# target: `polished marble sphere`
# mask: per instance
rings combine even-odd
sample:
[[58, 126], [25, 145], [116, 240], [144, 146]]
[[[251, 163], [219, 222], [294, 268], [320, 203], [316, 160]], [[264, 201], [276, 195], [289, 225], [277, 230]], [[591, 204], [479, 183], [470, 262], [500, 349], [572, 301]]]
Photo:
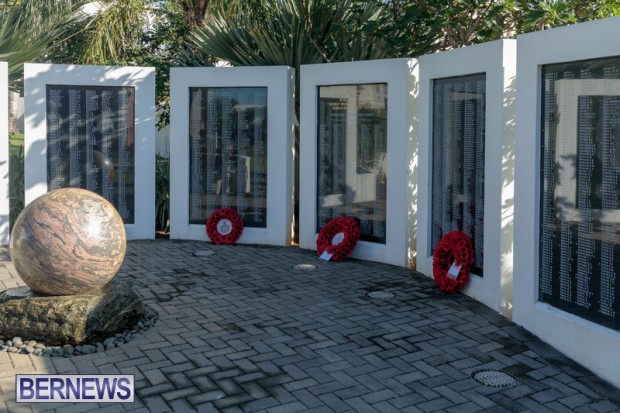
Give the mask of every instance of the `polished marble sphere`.
[[124, 259], [126, 248], [126, 235], [123, 221], [113, 205], [96, 193], [82, 189], [66, 188], [49, 192], [34, 200], [21, 212], [14, 225], [11, 235], [9, 247], [13, 264], [23, 281], [35, 292], [51, 295], [67, 295], [82, 294], [98, 290], [109, 282], [117, 273]]

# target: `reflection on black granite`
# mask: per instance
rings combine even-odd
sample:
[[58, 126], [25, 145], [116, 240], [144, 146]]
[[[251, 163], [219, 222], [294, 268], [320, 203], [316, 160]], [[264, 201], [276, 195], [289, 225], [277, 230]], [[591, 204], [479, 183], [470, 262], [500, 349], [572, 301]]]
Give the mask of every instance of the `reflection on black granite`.
[[214, 210], [224, 207], [232, 207], [243, 217], [245, 227], [266, 227], [267, 219], [267, 87], [191, 87], [190, 92], [189, 140], [190, 144], [190, 224], [204, 224]]
[[114, 205], [126, 224], [132, 224], [134, 220], [134, 189], [135, 149], [134, 140], [135, 94], [133, 87], [60, 85], [46, 85], [47, 157], [47, 178], [48, 190], [71, 187], [86, 189], [98, 193]]
[[620, 330], [617, 290], [619, 286], [616, 271], [620, 264], [620, 251], [618, 247], [620, 218], [620, 58], [600, 59], [543, 66], [541, 130], [542, 142], [541, 174], [539, 299], [561, 309], [606, 326]]

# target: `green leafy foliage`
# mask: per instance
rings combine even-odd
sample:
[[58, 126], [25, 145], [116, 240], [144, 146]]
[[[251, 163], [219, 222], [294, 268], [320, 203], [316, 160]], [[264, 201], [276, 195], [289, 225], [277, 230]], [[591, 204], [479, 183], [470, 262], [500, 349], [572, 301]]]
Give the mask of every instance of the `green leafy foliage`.
[[[77, 10], [88, 0], [0, 0], [0, 60], [8, 60], [13, 89], [18, 90], [22, 62], [48, 61], [59, 63], [152, 66], [156, 67], [156, 95], [160, 129], [169, 123], [169, 68], [176, 66], [207, 66], [220, 58], [236, 66], [261, 65], [287, 65], [298, 69], [303, 64], [413, 56], [509, 37], [522, 33], [620, 15], [620, 0], [382, 0], [169, 0], [156, 3], [152, 0], [100, 0], [101, 12], [88, 17]], [[169, 162], [160, 156], [157, 160], [157, 226], [166, 230], [169, 216]], [[11, 182], [11, 220], [23, 207], [23, 146], [10, 152]]]
[[534, 2], [530, 1], [522, 1], [518, 2], [517, 12], [514, 19], [515, 20], [518, 33], [541, 30], [592, 20], [605, 18], [620, 15], [620, 1], [592, 0], [591, 1], [575, 0], [560, 1], [556, 0], [543, 0]]
[[170, 184], [169, 177], [170, 167], [168, 159], [159, 155], [156, 155], [156, 195], [155, 199], [156, 205], [156, 226], [157, 230], [165, 232], [169, 231], [170, 200], [169, 185]]
[[12, 229], [13, 224], [24, 207], [24, 158], [23, 135], [18, 135], [11, 133], [9, 137], [9, 218], [10, 228]]
[[[378, 20], [382, 9], [379, 2], [371, 1], [360, 2], [345, 0], [336, 2], [328, 0], [280, 0], [258, 2], [254, 12], [246, 14], [228, 14], [220, 13], [207, 22], [203, 28], [196, 28], [192, 31], [193, 40], [190, 45], [194, 51], [226, 61], [234, 66], [283, 65], [295, 68], [298, 74], [301, 64], [309, 64], [358, 60], [377, 59], [386, 57], [384, 40], [370, 31], [368, 25]], [[299, 109], [299, 97], [296, 93], [296, 108], [297, 114]], [[299, 90], [299, 76], [296, 76], [296, 90]]]
[[185, 66], [210, 66], [213, 60], [210, 56], [199, 53], [189, 54], [187, 47], [187, 40], [190, 35], [190, 27], [182, 10], [177, 6], [171, 3], [163, 6], [153, 11], [152, 18], [156, 23], [143, 33], [139, 41], [127, 50], [125, 56], [119, 60], [120, 64], [132, 66], [147, 66], [154, 67], [156, 71], [156, 95], [158, 114], [158, 128], [164, 128], [169, 124], [170, 110], [169, 103], [170, 67]]
[[273, 0], [169, 0], [155, 4], [153, 0], [102, 0], [101, 12], [89, 18], [74, 19], [61, 26], [66, 31], [59, 37], [63, 40], [50, 57], [53, 62], [64, 63], [152, 66], [156, 68], [156, 91], [160, 129], [169, 123], [169, 66], [209, 66], [218, 58], [236, 66], [261, 65], [287, 65], [297, 69], [303, 64], [412, 56], [508, 37], [521, 33], [620, 14], [620, 0], [570, 0], [566, 1], [546, 0], [537, 1], [517, 0]]
[[79, 2], [68, 0], [49, 1], [45, 0], [9, 1], [5, 0], [0, 5], [0, 61], [9, 61], [10, 86], [12, 90], [19, 90], [21, 78], [23, 63], [39, 61], [45, 57], [49, 51], [72, 23], [80, 18], [77, 8]]
[[140, 0], [131, 0], [126, 2], [110, 1], [100, 14], [96, 15], [87, 21], [76, 22], [66, 33], [67, 37], [51, 57], [54, 63], [142, 66], [154, 67], [156, 71], [156, 101], [158, 112], [158, 128], [165, 128], [169, 122], [169, 68], [174, 66], [201, 65], [210, 65], [211, 57], [200, 54], [188, 54], [186, 44], [191, 31], [185, 12], [174, 2], [165, 2], [156, 8]]
[[375, 38], [363, 29], [366, 21], [377, 18], [380, 11], [377, 3], [371, 2], [355, 3], [349, 0], [337, 2], [325, 0], [283, 0], [263, 3], [259, 13], [244, 15], [217, 15], [203, 27], [194, 31], [193, 49], [227, 61], [236, 66], [261, 65], [286, 65], [297, 68], [302, 64], [379, 58], [385, 56], [380, 47], [381, 39]]
[[378, 2], [383, 10], [376, 24], [367, 26], [375, 36], [382, 38], [386, 43], [386, 54], [391, 57], [408, 56], [415, 56], [503, 38], [510, 38], [522, 33], [562, 26], [570, 24], [620, 15], [620, 1], [616, 0], [569, 0], [565, 1], [549, 0], [533, 1], [519, 0], [393, 0], [386, 2], [379, 0], [370, 0]]
[[82, 18], [73, 22], [65, 31], [62, 41], [51, 56], [52, 60], [56, 63], [106, 65], [118, 65], [127, 57], [133, 48], [141, 43], [145, 32], [150, 30], [150, 18], [157, 9], [151, 6], [152, 1], [134, 0], [105, 0], [98, 3], [99, 9], [93, 9], [90, 15], [83, 14]]

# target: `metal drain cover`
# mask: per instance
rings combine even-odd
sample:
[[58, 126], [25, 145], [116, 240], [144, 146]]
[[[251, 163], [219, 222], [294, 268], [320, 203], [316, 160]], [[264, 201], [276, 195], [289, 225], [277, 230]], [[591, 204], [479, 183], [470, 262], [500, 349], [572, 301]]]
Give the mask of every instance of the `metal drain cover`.
[[472, 377], [477, 381], [484, 385], [492, 387], [512, 387], [517, 385], [517, 381], [512, 377], [505, 373], [497, 371], [480, 371], [473, 374]]
[[210, 250], [202, 250], [194, 252], [194, 256], [203, 257], [215, 255], [215, 252]]
[[294, 269], [306, 271], [312, 271], [316, 269], [317, 268], [316, 265], [303, 263], [304, 264], [298, 264], [293, 266]]
[[378, 299], [386, 300], [395, 297], [395, 294], [385, 291], [372, 291], [367, 294], [367, 296], [371, 298]]

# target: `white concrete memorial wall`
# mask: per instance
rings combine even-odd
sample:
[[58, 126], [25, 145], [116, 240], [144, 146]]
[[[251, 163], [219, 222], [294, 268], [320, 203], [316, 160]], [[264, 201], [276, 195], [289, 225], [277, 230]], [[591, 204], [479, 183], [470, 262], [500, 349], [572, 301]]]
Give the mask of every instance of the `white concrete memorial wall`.
[[0, 62], [0, 180], [0, 245], [7, 245], [9, 241], [9, 216], [10, 212], [9, 203], [9, 142], [8, 138], [9, 134], [8, 104], [8, 63], [4, 62]]
[[88, 189], [101, 195], [114, 205], [124, 221], [128, 239], [153, 239], [155, 235], [155, 68], [135, 67], [88, 66], [46, 64], [24, 64], [25, 147], [25, 205], [48, 191], [68, 187]]
[[358, 218], [362, 236], [351, 257], [403, 266], [415, 266], [415, 202], [417, 175], [416, 141], [417, 115], [417, 61], [413, 59], [388, 59], [384, 60], [311, 65], [301, 66], [300, 173], [300, 197], [299, 240], [301, 248], [316, 249], [317, 236], [323, 226], [333, 219], [342, 216]]
[[620, 241], [618, 237], [620, 226], [620, 48], [616, 39], [620, 38], [620, 18], [612, 18], [518, 36], [516, 173], [515, 178], [514, 321], [615, 385], [620, 387], [620, 276]]
[[270, 67], [198, 68], [171, 68], [171, 193], [171, 238], [182, 239], [208, 240], [205, 224], [210, 215], [219, 208], [229, 207], [241, 215], [244, 221], [244, 231], [238, 242], [248, 244], [291, 245], [292, 227], [294, 171], [293, 167], [294, 117], [293, 89], [294, 85], [294, 69], [282, 66]]
[[418, 209], [417, 270], [426, 275], [433, 277], [433, 252], [442, 236], [453, 230], [462, 231], [472, 239], [474, 258], [469, 280], [463, 292], [506, 316], [511, 317], [512, 303], [513, 207], [516, 45], [515, 40], [501, 40], [420, 57], [419, 186]]

